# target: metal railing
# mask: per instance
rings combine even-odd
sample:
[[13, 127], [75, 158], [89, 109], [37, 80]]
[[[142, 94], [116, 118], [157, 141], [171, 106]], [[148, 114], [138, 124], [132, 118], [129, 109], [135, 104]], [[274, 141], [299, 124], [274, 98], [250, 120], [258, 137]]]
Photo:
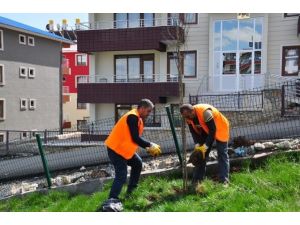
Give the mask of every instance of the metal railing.
[[263, 109], [264, 101], [264, 94], [263, 90], [259, 90], [255, 91], [247, 91], [225, 94], [212, 94], [194, 95], [190, 95], [189, 97], [189, 101], [191, 104], [206, 103], [213, 105], [218, 108], [222, 110], [261, 110]]
[[91, 22], [85, 22], [81, 23], [77, 26], [77, 30], [86, 30], [117, 29], [131, 28], [148, 27], [171, 26], [181, 26], [181, 22], [182, 21], [177, 18], [156, 18], [152, 19], [148, 19], [128, 20], [107, 20]]
[[77, 76], [77, 82], [80, 83], [149, 83], [170, 82], [178, 82], [178, 77], [177, 75], [167, 74], [138, 74], [136, 75], [106, 75], [108, 76], [102, 75], [91, 75], [87, 76], [81, 75], [83, 76]]

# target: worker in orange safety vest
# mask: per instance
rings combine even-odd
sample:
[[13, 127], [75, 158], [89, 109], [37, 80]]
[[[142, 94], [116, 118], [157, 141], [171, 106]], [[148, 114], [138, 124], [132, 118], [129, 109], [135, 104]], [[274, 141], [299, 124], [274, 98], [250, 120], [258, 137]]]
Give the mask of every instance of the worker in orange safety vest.
[[[213, 106], [208, 104], [197, 104], [193, 106], [190, 104], [183, 104], [180, 108], [180, 112], [185, 119], [188, 125], [194, 141], [195, 143], [194, 151], [191, 156], [189, 161], [193, 161], [192, 156], [194, 155], [201, 158], [200, 163], [196, 165], [193, 163], [195, 166], [193, 176], [193, 182], [196, 183], [200, 182], [204, 179], [206, 170], [206, 164], [208, 156], [214, 142], [216, 140], [216, 147], [218, 155], [219, 178], [222, 183], [228, 186], [229, 180], [229, 162], [228, 149], [229, 133], [230, 127], [229, 122], [225, 116], [217, 109]], [[193, 154], [197, 152], [201, 154]]]

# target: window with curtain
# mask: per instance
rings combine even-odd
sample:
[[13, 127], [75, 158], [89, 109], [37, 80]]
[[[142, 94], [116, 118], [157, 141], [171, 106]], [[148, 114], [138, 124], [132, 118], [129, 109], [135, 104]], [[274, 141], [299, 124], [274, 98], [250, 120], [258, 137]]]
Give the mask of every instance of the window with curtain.
[[297, 76], [300, 71], [300, 45], [298, 46], [284, 46], [282, 56], [283, 54], [282, 61], [282, 75], [285, 76]]

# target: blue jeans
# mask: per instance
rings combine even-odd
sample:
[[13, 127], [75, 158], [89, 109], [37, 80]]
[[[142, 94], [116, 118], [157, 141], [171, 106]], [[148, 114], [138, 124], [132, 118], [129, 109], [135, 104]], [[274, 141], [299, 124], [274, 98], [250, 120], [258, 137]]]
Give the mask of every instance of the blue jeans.
[[[216, 141], [216, 145], [218, 156], [218, 165], [219, 177], [221, 182], [229, 181], [229, 162], [228, 149], [228, 144], [229, 143], [225, 142]], [[206, 171], [206, 165], [209, 153], [209, 152], [210, 151], [206, 152], [206, 159], [201, 165], [194, 168], [193, 175], [193, 182], [196, 182], [201, 181], [204, 179]]]
[[126, 182], [127, 178], [127, 165], [131, 166], [131, 172], [128, 186], [127, 193], [129, 194], [137, 187], [141, 172], [142, 168], [142, 160], [139, 155], [135, 153], [133, 157], [131, 159], [127, 160], [120, 155], [116, 153], [112, 150], [108, 148], [108, 155], [112, 164], [113, 164], [115, 171], [115, 178], [112, 185], [109, 196], [109, 198], [118, 198], [118, 197], [121, 192], [123, 186]]

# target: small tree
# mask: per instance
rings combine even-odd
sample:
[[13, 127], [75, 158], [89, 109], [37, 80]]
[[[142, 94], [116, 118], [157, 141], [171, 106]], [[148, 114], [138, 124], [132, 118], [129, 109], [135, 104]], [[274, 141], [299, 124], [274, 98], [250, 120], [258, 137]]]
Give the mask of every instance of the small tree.
[[[185, 23], [184, 25], [182, 15], [180, 13], [179, 18], [168, 18], [168, 29], [167, 35], [172, 41], [172, 43], [168, 45], [174, 49], [173, 54], [178, 72], [179, 94], [179, 105], [182, 105], [184, 103], [184, 99], [185, 93], [183, 80], [184, 74], [183, 64], [184, 60], [184, 54], [181, 52], [184, 51], [186, 46], [185, 41], [187, 37], [188, 33], [188, 27]], [[187, 157], [186, 134], [186, 127], [185, 120], [181, 119], [181, 138], [183, 158], [182, 166], [183, 182], [183, 189], [187, 191], [187, 182], [188, 178], [187, 173]]]

